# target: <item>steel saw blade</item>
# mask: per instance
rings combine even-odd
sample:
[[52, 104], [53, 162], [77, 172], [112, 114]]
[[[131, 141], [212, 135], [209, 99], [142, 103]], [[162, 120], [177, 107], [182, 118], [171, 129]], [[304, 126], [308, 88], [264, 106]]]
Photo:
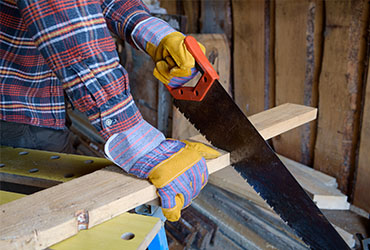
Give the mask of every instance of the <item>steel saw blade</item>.
[[240, 174], [290, 227], [296, 232], [299, 237], [313, 249], [349, 249], [347, 245], [291, 174], [279, 159], [274, 152], [223, 88], [221, 84], [216, 80], [207, 94], [202, 101], [174, 100], [174, 104], [185, 116], [214, 146], [230, 152], [232, 165]]

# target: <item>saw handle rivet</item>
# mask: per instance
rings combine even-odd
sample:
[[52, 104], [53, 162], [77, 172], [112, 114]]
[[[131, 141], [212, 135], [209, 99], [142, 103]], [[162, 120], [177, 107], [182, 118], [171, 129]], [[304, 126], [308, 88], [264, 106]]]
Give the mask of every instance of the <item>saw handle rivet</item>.
[[51, 159], [59, 159], [61, 157], [57, 155], [54, 155], [49, 158]]
[[21, 151], [23, 152], [19, 152], [19, 155], [27, 155], [29, 153], [25, 151]]
[[90, 164], [94, 162], [93, 160], [85, 160], [84, 163], [86, 164]]
[[34, 169], [30, 169], [29, 172], [30, 173], [35, 173], [39, 171], [37, 168], [32, 168]]
[[1, 163], [0, 164], [0, 168], [6, 167], [5, 166], [5, 164]]

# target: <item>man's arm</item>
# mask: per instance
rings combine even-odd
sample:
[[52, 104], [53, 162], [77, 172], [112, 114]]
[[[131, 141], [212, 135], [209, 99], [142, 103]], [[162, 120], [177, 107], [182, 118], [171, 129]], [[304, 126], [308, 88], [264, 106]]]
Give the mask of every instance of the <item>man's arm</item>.
[[142, 119], [141, 115], [136, 106], [130, 93], [128, 75], [124, 68], [120, 65], [114, 44], [104, 18], [99, 1], [54, 1], [19, 0], [18, 5], [31, 36], [47, 63], [62, 83], [65, 91], [73, 106], [86, 114], [91, 122], [106, 140], [114, 134], [130, 128], [139, 123]]
[[[165, 139], [162, 133], [143, 120], [130, 94], [127, 73], [118, 62], [118, 58], [115, 47], [105, 22], [100, 4], [96, 1], [18, 0], [18, 4], [25, 22], [32, 37], [39, 50], [52, 70], [57, 75], [74, 106], [87, 114], [91, 122], [107, 141], [105, 149], [108, 158], [128, 172], [140, 178], [149, 179], [158, 189], [158, 193], [161, 198], [163, 211], [166, 217], [171, 220], [178, 220], [183, 207], [189, 205], [192, 199], [196, 197], [208, 179], [208, 170], [203, 156], [216, 157], [212, 149], [185, 142]], [[134, 20], [132, 16], [128, 21]], [[134, 29], [140, 25], [136, 24]]]

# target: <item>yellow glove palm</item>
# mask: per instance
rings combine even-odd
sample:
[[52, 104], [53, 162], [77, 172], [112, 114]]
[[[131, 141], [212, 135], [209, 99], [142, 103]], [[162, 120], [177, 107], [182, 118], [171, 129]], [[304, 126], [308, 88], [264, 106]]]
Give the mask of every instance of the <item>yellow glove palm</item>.
[[[194, 142], [185, 141], [165, 140], [161, 145], [151, 152], [151, 154], [143, 157], [138, 162], [133, 168], [142, 171], [147, 172], [149, 167], [151, 168], [147, 177], [150, 181], [157, 189], [157, 193], [161, 200], [162, 212], [169, 221], [177, 221], [180, 217], [182, 208], [188, 206], [206, 184], [208, 180], [208, 170], [206, 164], [205, 159], [211, 159], [220, 156], [219, 152], [203, 144]], [[169, 157], [167, 154], [173, 154]], [[163, 158], [166, 154], [167, 156]]]
[[[191, 75], [191, 69], [195, 67], [195, 60], [194, 58], [187, 49], [184, 42], [185, 36], [179, 32], [173, 32], [162, 39], [158, 46], [148, 42], [146, 46], [146, 51], [152, 58], [155, 63], [155, 68], [153, 74], [156, 78], [165, 84], [169, 84], [171, 79], [174, 77], [186, 77]], [[199, 43], [202, 50], [205, 54], [205, 49], [203, 45]]]

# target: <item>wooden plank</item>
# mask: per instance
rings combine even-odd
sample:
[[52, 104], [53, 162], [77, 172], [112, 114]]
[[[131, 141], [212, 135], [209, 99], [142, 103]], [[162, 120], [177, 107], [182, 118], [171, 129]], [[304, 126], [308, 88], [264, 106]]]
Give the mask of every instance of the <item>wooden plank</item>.
[[264, 19], [265, 7], [265, 0], [252, 1], [232, 0], [232, 8], [234, 32], [233, 43], [234, 51], [233, 55], [234, 79], [234, 91], [235, 101], [242, 111], [247, 115], [258, 113], [265, 109], [264, 98], [265, 94], [264, 69], [264, 33], [265, 23]]
[[[157, 199], [156, 190], [149, 182], [126, 175], [117, 168], [111, 168], [97, 171], [73, 180], [42, 191], [10, 203], [0, 206], [1, 211], [0, 220], [1, 225], [0, 232], [0, 247], [7, 249], [42, 249], [71, 236], [77, 234], [77, 228], [75, 215], [76, 211], [83, 210], [88, 211], [90, 219], [89, 223], [89, 227], [99, 224], [107, 220], [139, 205]], [[221, 157], [207, 162], [210, 174], [215, 172], [229, 165], [229, 154], [224, 153]], [[266, 122], [272, 121], [266, 118]], [[263, 125], [265, 128], [270, 126]], [[23, 211], [27, 208], [27, 212]]]
[[181, 0], [179, 6], [180, 4], [180, 9], [181, 13], [179, 14], [184, 14], [187, 18], [187, 28], [186, 33], [199, 33], [199, 26], [200, 6], [200, 1], [198, 0]]
[[350, 187], [355, 168], [355, 152], [358, 139], [359, 126], [360, 102], [362, 86], [362, 78], [365, 43], [365, 33], [368, 24], [365, 17], [369, 15], [368, 6], [368, 1], [363, 0], [341, 1], [325, 1], [325, 39], [323, 53], [322, 70], [320, 76], [319, 93], [319, 111], [317, 136], [315, 150], [314, 167], [321, 171], [337, 178], [339, 188], [346, 194]]
[[[323, 176], [320, 172], [314, 170], [310, 171], [306, 170], [307, 167], [302, 165], [283, 156], [279, 156], [279, 157], [290, 172], [302, 187], [304, 189], [310, 194], [313, 200], [320, 209], [336, 209], [349, 210], [350, 205], [347, 201], [347, 196], [342, 194], [341, 192], [334, 187], [326, 185], [331, 177], [327, 176]], [[263, 208], [270, 209], [269, 205], [260, 197], [248, 183], [231, 167], [227, 167], [210, 176], [209, 182], [254, 202]], [[328, 182], [332, 184], [332, 179]]]
[[[78, 232], [75, 214], [78, 211], [83, 210], [88, 211], [89, 217], [89, 227], [92, 227], [144, 203], [157, 199], [156, 189], [148, 181], [135, 178], [126, 174], [115, 166], [110, 169], [99, 170], [95, 172], [70, 181], [36, 193], [15, 201], [0, 206], [2, 212], [0, 216], [0, 248], [5, 249], [43, 249], [60, 241], [70, 237]], [[229, 165], [229, 154], [224, 152], [222, 156], [216, 159], [207, 162], [210, 174], [228, 165]]]
[[[276, 78], [275, 82], [276, 94], [275, 99], [277, 105], [288, 102], [317, 107], [317, 90], [318, 78], [320, 71], [320, 64], [322, 25], [322, 5], [321, 1], [309, 0], [311, 1], [298, 1], [284, 0], [282, 1], [276, 1], [275, 46], [275, 68]], [[290, 158], [308, 165], [312, 165], [315, 134], [316, 122], [312, 122], [273, 139], [273, 143], [274, 147], [277, 152]]]
[[[251, 122], [258, 130], [264, 139], [267, 140], [275, 136], [297, 127], [316, 119], [317, 109], [300, 105], [287, 103], [251, 116], [248, 118]], [[178, 119], [186, 119], [181, 117], [173, 116], [173, 137], [179, 139], [185, 139], [189, 137], [199, 133], [196, 129], [192, 127], [192, 130], [187, 130], [190, 126], [183, 125], [186, 123], [190, 123], [186, 120], [180, 120], [178, 123]]]
[[324, 209], [332, 209], [347, 210], [350, 208], [350, 204], [347, 201], [347, 196], [343, 194], [335, 187], [329, 186], [320, 179], [323, 177], [317, 178], [317, 176], [322, 173], [314, 170], [310, 172], [302, 170], [305, 166], [285, 157], [279, 155], [279, 157], [284, 164], [297, 181], [302, 187], [305, 190], [310, 194], [313, 200], [319, 208]]
[[333, 224], [332, 224], [335, 229], [338, 233], [344, 240], [350, 248], [354, 248], [355, 246], [356, 241], [355, 240], [353, 235], [341, 228]]
[[316, 119], [317, 113], [317, 109], [315, 108], [305, 106], [296, 104], [287, 103], [274, 108], [273, 108], [251, 116], [248, 118], [251, 122], [258, 130], [264, 139], [267, 140], [275, 136], [279, 135], [299, 126], [300, 126]]
[[168, 14], [174, 14], [172, 15], [179, 14], [177, 8], [178, 5], [177, 0], [161, 0], [160, 3], [160, 7], [165, 8]]
[[232, 29], [231, 0], [220, 0], [216, 1], [210, 0], [202, 0], [200, 4], [201, 4], [200, 15], [200, 33], [222, 33], [226, 35], [228, 42], [232, 42]]
[[357, 173], [354, 192], [354, 204], [370, 213], [370, 195], [367, 193], [370, 189], [370, 182], [369, 184], [370, 176], [370, 140], [370, 77], [370, 66], [369, 64], [367, 75], [367, 79], [365, 96], [362, 123], [360, 142], [359, 152]]
[[289, 162], [290, 163], [288, 167], [291, 165], [294, 167], [290, 169], [293, 171], [297, 171], [299, 174], [308, 176], [314, 180], [318, 181], [324, 185], [328, 187], [337, 188], [337, 183], [335, 178], [331, 176], [325, 174], [312, 168], [292, 160], [281, 155], [277, 154], [280, 159], [285, 162]]

